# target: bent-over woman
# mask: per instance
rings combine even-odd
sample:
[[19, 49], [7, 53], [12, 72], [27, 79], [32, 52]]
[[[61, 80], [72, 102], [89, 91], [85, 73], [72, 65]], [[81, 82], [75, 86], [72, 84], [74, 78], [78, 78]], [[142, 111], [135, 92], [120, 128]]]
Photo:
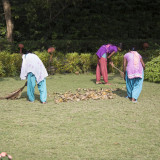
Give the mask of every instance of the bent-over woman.
[[[118, 50], [120, 51], [121, 49], [120, 48], [116, 46], [111, 44], [106, 44], [108, 45], [102, 45], [98, 50], [96, 54], [97, 55], [97, 59], [98, 63], [97, 61], [96, 74], [96, 84], [102, 84], [101, 79], [101, 75], [102, 75], [104, 82], [106, 85], [110, 85], [110, 83], [108, 83], [108, 76], [107, 63], [107, 59], [110, 59], [112, 55], [113, 56]], [[113, 65], [113, 63], [111, 60], [110, 64]]]
[[136, 102], [141, 92], [144, 78], [144, 73], [145, 65], [143, 61], [142, 56], [136, 51], [132, 50], [130, 51], [124, 55], [123, 64], [124, 76], [126, 83], [127, 92], [127, 96], [132, 102]]
[[44, 65], [38, 56], [33, 53], [27, 53], [27, 52], [22, 55], [23, 62], [22, 62], [20, 78], [23, 80], [27, 79], [27, 92], [28, 98], [30, 102], [34, 102], [35, 98], [34, 94], [35, 90], [36, 82], [40, 93], [40, 101], [44, 104], [46, 103], [47, 97], [46, 79], [46, 78], [48, 75], [48, 74]]

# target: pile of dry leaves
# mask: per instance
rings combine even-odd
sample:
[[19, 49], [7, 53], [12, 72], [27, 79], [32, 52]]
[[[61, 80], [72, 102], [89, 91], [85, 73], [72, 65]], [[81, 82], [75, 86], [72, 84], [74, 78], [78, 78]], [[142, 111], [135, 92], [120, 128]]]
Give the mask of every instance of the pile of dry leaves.
[[76, 91], [76, 93], [72, 93], [71, 91], [65, 92], [64, 94], [60, 93], [54, 93], [54, 99], [55, 103], [58, 103], [72, 101], [82, 101], [91, 99], [95, 100], [106, 99], [113, 99], [114, 94], [111, 92], [114, 90], [108, 89], [104, 89], [102, 88], [97, 90], [93, 89], [84, 89], [78, 88]]

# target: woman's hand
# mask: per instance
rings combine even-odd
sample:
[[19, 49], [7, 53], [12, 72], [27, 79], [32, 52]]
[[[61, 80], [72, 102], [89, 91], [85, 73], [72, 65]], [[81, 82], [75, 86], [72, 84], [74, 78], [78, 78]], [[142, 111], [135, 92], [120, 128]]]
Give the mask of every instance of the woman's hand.
[[108, 63], [113, 67], [114, 67], [114, 65], [112, 61]]

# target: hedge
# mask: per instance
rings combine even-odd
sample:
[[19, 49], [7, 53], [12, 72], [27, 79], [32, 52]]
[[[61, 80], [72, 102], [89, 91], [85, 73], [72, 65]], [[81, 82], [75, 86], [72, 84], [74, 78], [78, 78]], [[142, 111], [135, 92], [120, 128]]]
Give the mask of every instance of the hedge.
[[152, 82], [160, 83], [158, 82], [160, 82], [160, 56], [159, 56], [155, 58], [154, 58], [150, 61], [146, 63], [146, 67], [144, 76], [145, 80]]
[[[54, 54], [51, 64], [54, 68], [54, 73], [72, 73], [79, 72], [77, 73], [95, 72], [97, 63], [97, 58], [96, 54], [86, 53], [81, 53], [73, 52], [65, 54], [56, 51]], [[9, 54], [8, 52], [2, 51], [4, 52], [0, 52], [0, 77], [17, 76], [19, 76], [21, 67], [22, 59], [21, 55], [18, 53]], [[153, 82], [160, 82], [160, 56], [156, 56], [160, 54], [160, 50], [150, 50], [145, 52], [139, 51], [138, 51], [142, 56], [145, 62], [147, 62], [146, 65], [145, 76], [145, 80]], [[123, 70], [123, 55], [128, 51], [117, 52], [112, 58], [113, 63], [114, 62], [115, 66], [122, 70]], [[50, 55], [47, 51], [38, 52], [40, 51], [35, 51], [34, 53], [39, 56], [48, 71], [49, 71], [49, 59]], [[117, 72], [117, 70], [113, 69], [109, 64], [108, 67], [108, 72], [118, 73]]]

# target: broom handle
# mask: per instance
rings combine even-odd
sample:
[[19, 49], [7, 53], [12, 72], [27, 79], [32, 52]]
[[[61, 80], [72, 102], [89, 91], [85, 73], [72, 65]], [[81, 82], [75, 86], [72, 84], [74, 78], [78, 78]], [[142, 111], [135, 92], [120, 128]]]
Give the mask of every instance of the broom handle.
[[123, 74], [124, 74], [121, 70], [114, 66], [112, 67], [116, 69], [117, 69], [117, 70]]

